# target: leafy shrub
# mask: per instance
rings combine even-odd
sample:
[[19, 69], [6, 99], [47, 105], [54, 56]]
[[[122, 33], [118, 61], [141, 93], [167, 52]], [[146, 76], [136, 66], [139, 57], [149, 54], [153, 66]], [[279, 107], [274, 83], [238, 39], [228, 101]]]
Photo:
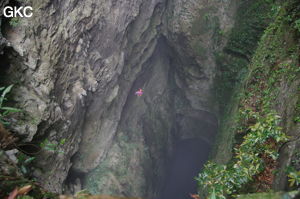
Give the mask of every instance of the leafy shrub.
[[294, 28], [300, 32], [300, 19], [299, 19], [295, 21], [295, 23]]
[[47, 139], [45, 139], [40, 145], [40, 147], [48, 151], [57, 152], [62, 154], [65, 152], [61, 150], [59, 150], [59, 148], [60, 146], [65, 144], [66, 140], [67, 139], [63, 139], [59, 141], [59, 143], [52, 142]]
[[235, 154], [232, 162], [226, 165], [218, 164], [209, 161], [205, 166], [203, 171], [196, 179], [200, 188], [203, 190], [207, 191], [211, 198], [214, 193], [216, 199], [226, 199], [226, 195], [232, 194], [239, 190], [244, 185], [250, 182], [253, 178], [253, 176], [264, 170], [264, 163], [261, 155], [266, 155], [275, 160], [278, 156], [276, 149], [268, 144], [269, 139], [277, 143], [284, 142], [288, 140], [287, 136], [281, 131], [281, 127], [279, 125], [280, 117], [274, 113], [270, 113], [263, 117], [254, 112], [247, 112], [247, 118], [256, 118], [256, 123], [248, 128], [249, 133], [243, 138], [243, 142], [239, 146], [235, 148]]
[[289, 171], [288, 176], [289, 180], [288, 180], [290, 184], [288, 185], [291, 187], [295, 186], [293, 185], [299, 186], [300, 184], [300, 171], [298, 171], [294, 168], [290, 168]]

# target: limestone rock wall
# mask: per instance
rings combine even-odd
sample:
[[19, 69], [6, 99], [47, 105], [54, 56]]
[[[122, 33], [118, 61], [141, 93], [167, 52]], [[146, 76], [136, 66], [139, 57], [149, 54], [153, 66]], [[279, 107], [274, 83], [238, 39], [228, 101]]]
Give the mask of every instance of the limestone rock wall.
[[[46, 139], [58, 146], [56, 151], [43, 150], [38, 156], [34, 176], [49, 190], [63, 192], [62, 184], [67, 184], [66, 190], [74, 191], [74, 187], [85, 188], [96, 193], [144, 197], [153, 197], [158, 191], [157, 181], [163, 181], [165, 162], [175, 140], [194, 137], [199, 137], [210, 143], [216, 133], [218, 109], [212, 95], [216, 66], [214, 59], [215, 50], [223, 47], [227, 39], [217, 34], [221, 30], [227, 33], [234, 23], [235, 1], [177, 0], [172, 1], [162, 0], [124, 0], [120, 1], [74, 0], [33, 0], [23, 2], [34, 7], [34, 17], [30, 19], [22, 19], [18, 27], [11, 27], [7, 22], [2, 24], [1, 29], [4, 36], [9, 42], [5, 49], [6, 57], [9, 66], [5, 71], [8, 78], [6, 82], [15, 84], [14, 99], [24, 112], [13, 125], [14, 131], [24, 136], [24, 140], [38, 143]], [[134, 97], [134, 91], [141, 87], [146, 91], [142, 98]], [[65, 144], [59, 143], [66, 138]]]

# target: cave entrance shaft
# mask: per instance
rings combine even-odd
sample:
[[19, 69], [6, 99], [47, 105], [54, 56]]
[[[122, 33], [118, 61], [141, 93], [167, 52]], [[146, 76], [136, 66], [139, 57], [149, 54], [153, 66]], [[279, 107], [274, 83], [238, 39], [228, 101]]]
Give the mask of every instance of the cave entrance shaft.
[[[130, 90], [125, 104], [123, 108], [117, 131], [114, 137], [110, 148], [100, 164], [93, 170], [84, 175], [79, 175], [84, 188], [94, 193], [110, 193], [110, 189], [114, 189], [115, 194], [129, 196], [139, 196], [147, 198], [157, 198], [161, 193], [163, 187], [165, 187], [168, 180], [167, 175], [175, 146], [181, 140], [194, 140], [199, 143], [199, 147], [209, 146], [213, 143], [217, 128], [217, 121], [214, 115], [208, 111], [195, 108], [191, 105], [189, 97], [196, 101], [196, 97], [205, 98], [206, 96], [198, 95], [189, 95], [188, 89], [189, 81], [193, 81], [193, 76], [185, 70], [189, 67], [197, 67], [197, 64], [189, 58], [183, 58], [170, 46], [165, 38], [161, 37], [158, 41], [153, 54], [143, 65], [142, 69], [133, 83]], [[206, 160], [209, 150], [207, 149], [199, 154], [200, 159]], [[140, 88], [144, 89], [144, 95], [140, 97], [134, 95], [134, 92]], [[68, 177], [75, 182], [76, 178]], [[79, 173], [74, 172], [74, 177]]]

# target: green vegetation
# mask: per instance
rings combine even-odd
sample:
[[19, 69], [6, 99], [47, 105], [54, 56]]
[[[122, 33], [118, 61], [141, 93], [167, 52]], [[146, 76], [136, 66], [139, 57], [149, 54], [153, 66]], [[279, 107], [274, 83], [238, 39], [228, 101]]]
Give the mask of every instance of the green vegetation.
[[39, 186], [35, 181], [26, 179], [27, 178], [16, 176], [6, 176], [2, 174], [0, 174], [0, 188], [1, 186], [0, 194], [0, 198], [6, 198], [12, 191], [18, 189], [16, 188], [21, 188], [26, 186], [30, 186], [30, 192], [26, 195], [20, 195], [17, 197], [18, 199], [22, 198], [35, 199], [46, 198], [51, 199], [58, 198], [58, 195], [53, 193], [48, 192]]
[[[299, 56], [300, 51], [298, 22], [300, 15], [300, 6], [298, 2], [293, 0], [283, 2], [281, 6], [269, 4], [276, 19], [264, 32], [262, 36], [257, 49], [251, 48], [255, 53], [253, 57], [247, 52], [249, 43], [245, 42], [245, 47], [234, 51], [234, 55], [241, 55], [241, 59], [231, 56], [227, 66], [231, 67], [230, 63], [239, 63], [236, 69], [237, 73], [233, 72], [227, 68], [223, 69], [228, 73], [229, 77], [222, 75], [221, 78], [225, 83], [220, 87], [221, 92], [230, 91], [225, 89], [226, 82], [235, 89], [242, 84], [239, 95], [235, 95], [231, 100], [229, 104], [225, 104], [224, 108], [231, 108], [231, 112], [224, 111], [230, 115], [224, 115], [221, 128], [226, 128], [229, 133], [234, 134], [235, 146], [233, 152], [233, 156], [227, 164], [222, 164], [214, 162], [208, 162], [203, 170], [197, 179], [200, 193], [207, 192], [211, 197], [214, 190], [217, 199], [235, 196], [242, 193], [261, 192], [270, 191], [274, 179], [275, 171], [277, 164], [278, 150], [282, 143], [288, 140], [287, 132], [290, 137], [294, 136], [289, 129], [285, 127], [283, 132], [280, 121], [281, 117], [285, 124], [296, 125], [300, 114], [299, 101], [299, 79], [300, 75]], [[299, 186], [300, 178], [300, 173], [296, 169], [288, 173], [290, 185], [294, 186]], [[245, 67], [248, 58], [252, 60], [247, 73], [241, 76], [237, 75], [244, 70], [241, 66]], [[229, 55], [220, 54], [220, 62], [224, 65]], [[230, 76], [241, 79], [238, 81], [230, 80]], [[229, 47], [237, 42], [229, 43]], [[219, 94], [224, 97], [222, 93]]]
[[18, 166], [23, 174], [25, 175], [29, 174], [29, 169], [28, 169], [30, 164], [36, 159], [35, 157], [31, 157], [24, 154], [24, 153], [20, 153], [17, 155], [18, 161]]
[[[0, 188], [1, 186], [0, 194], [0, 198], [4, 198], [4, 197], [9, 195], [12, 191], [25, 186], [31, 186], [32, 191], [30, 191], [29, 195], [18, 196], [18, 198], [30, 199], [31, 198], [57, 198], [57, 195], [48, 192], [42, 189], [34, 180], [28, 179], [25, 176], [29, 177], [32, 171], [31, 165], [36, 159], [35, 155], [38, 153], [41, 148], [45, 150], [54, 152], [63, 153], [63, 151], [60, 151], [60, 146], [66, 142], [66, 139], [62, 139], [57, 143], [51, 142], [47, 139], [42, 142], [40, 147], [34, 144], [26, 143], [22, 144], [19, 143], [15, 145], [20, 151], [17, 155], [18, 161], [17, 166], [20, 171], [23, 175], [21, 177], [19, 174], [13, 173], [9, 176], [3, 175], [5, 174], [0, 175]], [[7, 87], [0, 87], [0, 122], [5, 125], [10, 125], [9, 121], [7, 117], [11, 114], [20, 112], [22, 110], [8, 106], [4, 106], [4, 104], [11, 103], [7, 96], [9, 95], [14, 85], [11, 85]], [[29, 147], [30, 152], [26, 151], [26, 147]], [[38, 151], [32, 152], [35, 147]], [[0, 156], [2, 155], [2, 151], [0, 151]], [[28, 154], [33, 156], [26, 155]]]
[[276, 160], [278, 156], [278, 152], [274, 146], [274, 144], [287, 141], [286, 135], [281, 131], [281, 127], [278, 126], [279, 122], [279, 116], [273, 113], [270, 113], [264, 117], [261, 117], [252, 111], [243, 115], [246, 117], [251, 117], [247, 119], [252, 119], [256, 120], [256, 123], [250, 126], [248, 134], [244, 136], [243, 142], [235, 148], [235, 155], [231, 163], [226, 165], [222, 165], [211, 162], [207, 163], [202, 173], [200, 173], [197, 179], [200, 187], [211, 195], [214, 191], [217, 199], [225, 199], [225, 196], [236, 192], [253, 179], [253, 176], [263, 171], [264, 165], [263, 159], [270, 158]]
[[13, 85], [11, 85], [7, 87], [2, 87], [0, 88], [0, 92], [2, 92], [0, 98], [0, 121], [1, 123], [6, 125], [10, 123], [6, 121], [5, 122], [5, 117], [12, 113], [20, 112], [22, 110], [15, 108], [11, 107], [3, 106], [4, 102], [8, 100], [7, 99], [6, 97], [9, 92], [10, 94], [11, 88], [12, 90]]
[[61, 153], [64, 153], [64, 151], [59, 150], [59, 148], [60, 146], [65, 144], [66, 140], [67, 139], [62, 139], [58, 142], [60, 143], [55, 143], [50, 141], [47, 139], [45, 139], [40, 145], [41, 148], [46, 150], [49, 151]]
[[220, 106], [221, 111], [225, 116], [228, 109], [226, 109], [234, 90], [242, 83], [247, 73], [247, 67], [252, 56], [257, 48], [257, 44], [265, 29], [271, 21], [276, 13], [276, 9], [273, 8], [274, 4], [270, 1], [253, 0], [251, 1], [243, 1], [239, 7], [236, 16], [237, 21], [235, 23], [234, 27], [229, 35], [228, 41], [223, 51], [217, 52], [215, 56], [218, 68], [220, 72], [217, 74], [216, 91], [216, 96]]
[[295, 23], [294, 28], [298, 30], [300, 33], [300, 19], [296, 20]]
[[291, 187], [296, 186], [294, 185], [299, 186], [300, 184], [300, 171], [295, 170], [297, 169], [292, 168], [292, 170], [291, 168], [288, 174], [289, 180], [288, 180], [290, 184], [288, 185]]
[[212, 155], [219, 162], [225, 163], [230, 158], [232, 150], [233, 134], [237, 125], [239, 102], [243, 95], [244, 90], [243, 85], [246, 77], [249, 72], [248, 65], [257, 47], [260, 38], [270, 22], [271, 22], [278, 11], [278, 6], [274, 7], [273, 1], [268, 1], [254, 0], [252, 1], [242, 1], [240, 4], [236, 14], [236, 21], [228, 37], [228, 41], [223, 51], [216, 52], [215, 57], [218, 69], [216, 76], [215, 88], [216, 94], [215, 93], [216, 100], [220, 109], [220, 132], [217, 138], [216, 144]]
[[295, 187], [299, 187], [300, 183], [300, 171], [295, 168], [298, 168], [299, 170], [300, 162], [300, 150], [298, 149], [294, 152], [293, 156], [295, 157], [292, 160], [291, 165], [287, 167], [286, 172], [288, 176], [288, 178], [289, 186], [294, 188]]

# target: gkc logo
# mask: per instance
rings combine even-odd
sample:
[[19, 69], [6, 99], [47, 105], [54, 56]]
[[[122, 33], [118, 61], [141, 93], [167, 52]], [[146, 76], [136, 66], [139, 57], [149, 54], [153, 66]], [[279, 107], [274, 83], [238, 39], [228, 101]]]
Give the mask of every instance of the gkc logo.
[[24, 6], [19, 7], [13, 6], [15, 7], [10, 6], [6, 6], [3, 11], [4, 16], [8, 18], [17, 17], [19, 17], [24, 18], [22, 17], [28, 18], [32, 17], [33, 13], [33, 8], [31, 6], [27, 6], [23, 7]]

